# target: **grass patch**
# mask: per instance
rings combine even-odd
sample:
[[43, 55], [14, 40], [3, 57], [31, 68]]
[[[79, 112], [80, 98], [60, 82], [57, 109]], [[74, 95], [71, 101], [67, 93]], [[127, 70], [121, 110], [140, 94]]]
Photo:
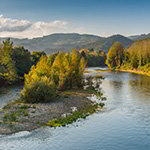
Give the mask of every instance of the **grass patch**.
[[22, 116], [26, 117], [29, 116], [28, 111], [26, 110], [16, 110], [16, 111], [8, 113], [8, 112], [5, 113], [3, 119], [4, 122], [9, 122], [7, 123], [15, 122], [19, 122], [19, 118]]
[[18, 108], [23, 109], [27, 109], [31, 107], [31, 106], [26, 105], [22, 105]]
[[[22, 103], [17, 103], [19, 102], [15, 103], [17, 102], [14, 103], [13, 101], [13, 103], [6, 105], [4, 109], [5, 111], [3, 119], [3, 121], [8, 123], [15, 122], [19, 122], [19, 120], [21, 117], [21, 116], [25, 117], [29, 116], [28, 109], [28, 108], [32, 108], [32, 106], [26, 105], [22, 105]], [[12, 104], [18, 104], [16, 105], [18, 106], [13, 108], [16, 109], [11, 112], [8, 112], [8, 111], [11, 107], [12, 106], [14, 105]]]
[[79, 111], [73, 112], [72, 114], [65, 117], [57, 118], [59, 119], [54, 119], [50, 121], [47, 122], [49, 123], [45, 123], [46, 126], [55, 127], [65, 126], [74, 122], [78, 119], [84, 119], [91, 114], [95, 113], [99, 107], [101, 107], [105, 105], [103, 104], [93, 104], [95, 105], [91, 105]]
[[80, 89], [68, 89], [60, 93], [60, 96], [62, 96], [62, 95], [66, 97], [66, 98], [71, 95], [78, 96], [86, 96], [84, 97], [91, 95], [89, 94], [93, 94], [94, 89], [92, 92], [92, 90], [90, 91], [89, 89], [89, 91], [85, 89], [81, 88], [82, 89], [78, 88]]
[[20, 118], [20, 113], [18, 112], [12, 112], [10, 113], [5, 113], [4, 116], [3, 121], [6, 122], [17, 122], [18, 118], [19, 116]]

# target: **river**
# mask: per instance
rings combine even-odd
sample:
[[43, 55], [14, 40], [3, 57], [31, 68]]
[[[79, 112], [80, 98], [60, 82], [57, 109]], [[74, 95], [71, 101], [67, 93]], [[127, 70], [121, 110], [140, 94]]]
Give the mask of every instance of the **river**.
[[[41, 128], [37, 130], [30, 132], [22, 132], [15, 134], [7, 136], [0, 136], [0, 150], [150, 150], [150, 77], [130, 73], [120, 72], [103, 72], [98, 74], [102, 74], [105, 78], [101, 86], [105, 97], [107, 97], [107, 101], [105, 102], [105, 106], [103, 110], [90, 116], [86, 119], [68, 126], [69, 127], [62, 127], [54, 129], [49, 127]], [[91, 73], [94, 75], [95, 73]]]
[[18, 86], [16, 85], [14, 86], [6, 86], [0, 89], [2, 92], [0, 92], [0, 110], [2, 108], [8, 103], [20, 97], [20, 90], [24, 87], [22, 85]]

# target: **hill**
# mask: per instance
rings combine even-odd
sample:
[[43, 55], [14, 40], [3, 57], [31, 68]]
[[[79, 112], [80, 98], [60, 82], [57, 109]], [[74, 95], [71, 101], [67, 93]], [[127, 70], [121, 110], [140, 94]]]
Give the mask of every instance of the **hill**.
[[141, 40], [145, 39], [150, 38], [150, 33], [148, 34], [143, 34], [139, 35], [129, 36], [128, 38], [132, 40]]
[[[21, 45], [30, 50], [31, 51], [43, 51], [43, 50], [48, 54], [61, 50], [66, 51], [72, 50], [70, 49], [74, 48], [78, 49], [83, 48], [93, 48], [97, 50], [104, 50], [106, 53], [113, 42], [121, 42], [125, 47], [129, 46], [132, 42], [132, 40], [128, 39], [128, 38], [121, 35], [114, 35], [110, 37], [106, 38], [93, 35], [83, 34], [71, 33], [67, 34], [61, 33], [60, 34], [56, 33], [58, 34], [53, 34], [46, 36], [37, 38], [29, 39], [21, 39], [11, 38], [15, 45]], [[0, 38], [0, 42], [1, 41], [7, 38]]]

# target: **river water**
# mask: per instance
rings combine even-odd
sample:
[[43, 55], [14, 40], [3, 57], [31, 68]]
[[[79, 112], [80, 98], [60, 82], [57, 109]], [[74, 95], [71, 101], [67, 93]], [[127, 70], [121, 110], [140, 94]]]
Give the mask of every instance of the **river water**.
[[107, 98], [106, 105], [102, 111], [97, 113], [90, 116], [86, 119], [68, 126], [69, 127], [62, 127], [54, 129], [49, 127], [43, 128], [30, 132], [22, 132], [8, 136], [0, 136], [0, 150], [150, 150], [150, 77], [130, 73], [120, 72], [104, 72], [99, 74], [105, 75], [105, 79], [102, 84], [103, 93]]
[[2, 87], [4, 88], [0, 90], [4, 92], [0, 93], [0, 110], [2, 108], [8, 103], [20, 97], [20, 91], [23, 87], [24, 86], [19, 86], [15, 85], [17, 86], [10, 86]]

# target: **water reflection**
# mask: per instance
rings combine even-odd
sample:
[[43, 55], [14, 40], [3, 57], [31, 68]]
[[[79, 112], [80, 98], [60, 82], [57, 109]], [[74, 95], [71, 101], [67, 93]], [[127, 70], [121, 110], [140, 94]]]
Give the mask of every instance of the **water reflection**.
[[139, 77], [135, 79], [137, 80], [130, 80], [129, 83], [131, 86], [132, 87], [134, 88], [135, 87], [141, 90], [143, 90], [141, 91], [145, 93], [143, 94], [148, 94], [150, 94], [150, 92], [149, 93], [147, 92], [150, 91], [150, 83], [150, 77], [146, 76], [137, 76]]

